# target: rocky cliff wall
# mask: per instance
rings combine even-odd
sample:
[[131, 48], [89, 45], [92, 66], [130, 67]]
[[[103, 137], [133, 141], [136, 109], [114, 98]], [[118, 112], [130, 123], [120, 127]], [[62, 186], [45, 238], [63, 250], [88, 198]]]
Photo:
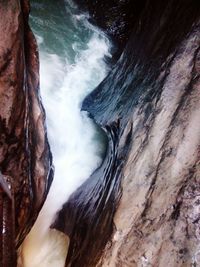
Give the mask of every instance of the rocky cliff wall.
[[172, 267], [193, 266], [199, 266], [200, 256], [200, 237], [199, 233], [200, 225], [199, 217], [200, 205], [199, 191], [200, 187], [200, 156], [199, 152], [200, 142], [200, 101], [199, 97], [200, 89], [199, 71], [200, 61], [199, 44], [200, 46], [199, 23], [192, 28], [190, 33], [176, 48], [176, 52], [167, 68], [160, 69], [160, 74], [155, 82], [155, 86], [161, 90], [147, 101], [141, 100], [137, 103], [125, 129], [125, 133], [131, 131], [131, 146], [129, 154], [122, 171], [122, 196], [116, 213], [114, 217], [114, 231], [104, 250], [103, 254], [97, 266], [129, 266], [133, 267], [144, 266], [168, 266]]
[[[152, 1], [145, 2], [137, 18], [132, 24], [132, 32], [128, 42], [119, 60], [107, 77], [84, 102], [83, 106], [107, 133], [109, 140], [107, 155], [102, 165], [79, 190], [75, 192], [58, 217], [56, 227], [69, 235], [71, 239], [66, 266], [82, 267], [87, 266], [130, 266], [168, 266], [172, 267], [183, 266], [198, 266], [199, 262], [199, 167], [200, 124], [199, 120], [200, 112], [199, 84], [200, 14], [200, 4], [196, 1]], [[99, 13], [104, 14], [104, 1], [99, 7]], [[134, 10], [135, 0], [130, 7]]]
[[[1, 35], [0, 42], [0, 168], [2, 184], [6, 183], [13, 196], [15, 206], [13, 212], [12, 221], [7, 224], [15, 224], [15, 230], [12, 236], [2, 224], [1, 235], [1, 247], [8, 245], [3, 241], [10, 236], [17, 248], [32, 225], [46, 196], [52, 177], [52, 166], [51, 155], [46, 135], [45, 120], [45, 115], [41, 102], [39, 92], [39, 66], [37, 45], [34, 37], [28, 25], [29, 1], [25, 0], [11, 0], [6, 1], [0, 1], [0, 31]], [[5, 257], [11, 257], [12, 251], [7, 250], [8, 255], [2, 255], [0, 265], [4, 267], [16, 266], [14, 262], [10, 265], [4, 262]], [[6, 220], [6, 209], [1, 215], [1, 221]]]

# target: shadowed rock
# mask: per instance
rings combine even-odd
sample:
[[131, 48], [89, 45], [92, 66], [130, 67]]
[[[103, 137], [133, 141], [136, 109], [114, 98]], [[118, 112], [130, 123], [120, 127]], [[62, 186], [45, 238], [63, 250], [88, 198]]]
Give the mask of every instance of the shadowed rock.
[[104, 30], [108, 35], [108, 36], [112, 38], [114, 42], [117, 46], [115, 54], [115, 59], [119, 56], [127, 42], [130, 36], [132, 29], [133, 25], [137, 22], [138, 18], [140, 15], [144, 6], [146, 0], [137, 1], [129, 0], [108, 0], [110, 1], [102, 0], [74, 0], [75, 3], [85, 11], [89, 12], [90, 16], [89, 21]]

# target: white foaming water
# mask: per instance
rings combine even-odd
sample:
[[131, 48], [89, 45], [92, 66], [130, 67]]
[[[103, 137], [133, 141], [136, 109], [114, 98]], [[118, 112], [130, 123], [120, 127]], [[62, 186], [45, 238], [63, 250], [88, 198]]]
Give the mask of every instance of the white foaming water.
[[[102, 160], [101, 156], [105, 146], [97, 140], [98, 133], [94, 122], [88, 117], [86, 113], [80, 111], [81, 104], [86, 95], [97, 86], [106, 75], [106, 65], [103, 59], [105, 55], [109, 55], [108, 40], [101, 36], [95, 31], [87, 45], [87, 49], [80, 51], [73, 65], [69, 65], [67, 61], [55, 54], [49, 54], [45, 52], [41, 52], [40, 57], [41, 66], [40, 70], [41, 84], [41, 93], [44, 106], [46, 111], [47, 121], [48, 136], [52, 152], [55, 169], [54, 179], [46, 201], [31, 231], [23, 243], [20, 254], [18, 266], [29, 267], [64, 267], [67, 250], [67, 240], [64, 235], [54, 230], [50, 230], [50, 226], [53, 222], [56, 214], [69, 197], [92, 173], [101, 164]], [[43, 38], [39, 38], [40, 45]]]

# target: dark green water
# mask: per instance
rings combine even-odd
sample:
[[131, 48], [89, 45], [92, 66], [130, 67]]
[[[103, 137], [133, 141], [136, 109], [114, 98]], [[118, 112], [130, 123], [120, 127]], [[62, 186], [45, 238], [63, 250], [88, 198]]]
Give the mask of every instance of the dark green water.
[[68, 61], [74, 64], [75, 57], [78, 57], [77, 52], [79, 55], [80, 50], [86, 49], [87, 44], [91, 36], [91, 30], [89, 29], [84, 14], [80, 15], [77, 8], [73, 4], [69, 4], [71, 1], [65, 1], [61, 0], [57, 1], [49, 0], [44, 1], [31, 1], [31, 7], [30, 22], [36, 36], [41, 36], [43, 41], [40, 45], [40, 50], [45, 51], [49, 53], [55, 53], [61, 56], [67, 57]]

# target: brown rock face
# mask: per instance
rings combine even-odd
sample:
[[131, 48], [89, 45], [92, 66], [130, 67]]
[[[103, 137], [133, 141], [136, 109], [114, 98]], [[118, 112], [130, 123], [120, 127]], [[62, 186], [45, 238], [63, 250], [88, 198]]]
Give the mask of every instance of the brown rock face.
[[[16, 247], [20, 244], [29, 229], [33, 223], [45, 198], [51, 182], [52, 172], [51, 154], [49, 148], [46, 135], [45, 120], [45, 115], [40, 101], [39, 90], [39, 69], [37, 45], [34, 37], [28, 25], [29, 4], [27, 0], [10, 0], [6, 1], [0, 1], [0, 32], [1, 36], [0, 41], [0, 171], [5, 181], [10, 184], [14, 194], [15, 212], [13, 217], [15, 221], [15, 234], [14, 238]], [[2, 239], [6, 238], [7, 233], [2, 232]], [[0, 266], [9, 266], [4, 264]], [[5, 220], [2, 216], [1, 220]]]

